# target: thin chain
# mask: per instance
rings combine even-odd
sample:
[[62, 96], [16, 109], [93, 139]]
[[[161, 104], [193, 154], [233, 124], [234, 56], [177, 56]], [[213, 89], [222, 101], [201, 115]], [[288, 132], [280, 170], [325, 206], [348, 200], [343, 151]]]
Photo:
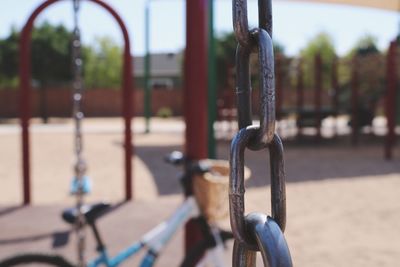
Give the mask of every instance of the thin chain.
[[85, 267], [85, 258], [84, 254], [85, 246], [85, 233], [84, 228], [85, 222], [85, 218], [82, 212], [84, 191], [83, 186], [83, 181], [86, 170], [86, 163], [82, 155], [83, 148], [82, 133], [82, 120], [84, 116], [82, 110], [82, 103], [84, 87], [83, 85], [82, 70], [81, 43], [81, 38], [78, 18], [80, 7], [80, 0], [73, 0], [74, 27], [73, 32], [72, 54], [73, 58], [72, 66], [73, 70], [73, 116], [75, 124], [75, 133], [74, 137], [75, 147], [74, 145], [76, 158], [74, 169], [77, 182], [76, 202], [76, 206], [78, 213], [76, 224], [77, 242], [78, 264], [79, 267]]

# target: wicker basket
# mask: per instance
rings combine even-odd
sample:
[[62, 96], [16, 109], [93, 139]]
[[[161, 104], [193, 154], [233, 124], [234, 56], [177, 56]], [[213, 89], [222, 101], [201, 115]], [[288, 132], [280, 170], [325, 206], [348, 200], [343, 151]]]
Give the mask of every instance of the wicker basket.
[[[211, 171], [204, 174], [195, 176], [193, 183], [193, 191], [201, 211], [209, 222], [213, 222], [224, 219], [229, 215], [229, 202], [228, 198], [229, 180], [229, 162], [224, 160], [210, 160], [208, 159], [203, 162], [211, 166]], [[251, 174], [250, 168], [245, 167], [245, 180], [249, 178]]]

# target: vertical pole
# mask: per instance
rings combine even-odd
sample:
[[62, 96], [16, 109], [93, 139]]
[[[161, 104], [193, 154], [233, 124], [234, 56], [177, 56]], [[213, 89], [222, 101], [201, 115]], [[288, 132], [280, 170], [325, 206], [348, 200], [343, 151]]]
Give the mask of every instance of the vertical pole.
[[316, 127], [317, 131], [316, 138], [317, 142], [321, 140], [321, 128], [322, 116], [321, 112], [322, 92], [322, 61], [321, 54], [317, 53], [315, 57], [315, 62], [314, 66], [315, 66], [314, 72], [315, 76], [315, 99], [314, 97], [315, 105]]
[[31, 108], [31, 90], [30, 86], [31, 78], [30, 37], [30, 33], [32, 29], [34, 17], [28, 20], [22, 31], [19, 47], [19, 60], [20, 64], [19, 67], [20, 89], [20, 117], [22, 132], [22, 148], [23, 192], [23, 204], [27, 205], [31, 203], [31, 194], [30, 187], [31, 189], [30, 164], [30, 148], [29, 123]]
[[301, 138], [302, 134], [302, 113], [304, 105], [304, 89], [303, 76], [302, 63], [302, 59], [299, 59], [299, 62], [297, 68], [297, 88], [296, 93], [297, 99], [297, 129], [298, 127], [297, 138]]
[[275, 73], [276, 81], [276, 118], [279, 120], [281, 117], [283, 104], [284, 94], [282, 84], [282, 54], [278, 53], [276, 56], [275, 70], [276, 74]]
[[335, 55], [332, 62], [331, 79], [331, 84], [333, 91], [332, 105], [334, 113], [335, 119], [334, 136], [338, 135], [337, 134], [337, 119], [339, 112], [339, 94], [338, 75], [338, 59]]
[[[184, 79], [184, 107], [186, 127], [185, 136], [185, 154], [189, 160], [196, 160], [206, 158], [208, 154], [207, 147], [207, 52], [207, 35], [206, 24], [207, 0], [186, 0], [186, 39]], [[197, 242], [202, 238], [201, 228], [195, 221], [191, 220], [185, 225], [185, 251], [187, 252]]]
[[214, 124], [216, 120], [217, 106], [217, 99], [216, 64], [214, 26], [214, 0], [209, 0], [208, 7], [208, 56], [208, 157], [215, 159], [216, 157], [216, 144], [214, 128]]
[[357, 55], [355, 55], [353, 59], [352, 65], [352, 74], [351, 87], [352, 91], [351, 96], [351, 108], [352, 112], [351, 121], [352, 133], [351, 142], [353, 146], [357, 145], [358, 143], [359, 131], [359, 105], [358, 101], [359, 87], [359, 80], [358, 73], [357, 68], [358, 70], [358, 64]]
[[385, 110], [387, 121], [387, 134], [385, 140], [384, 155], [387, 160], [392, 159], [392, 148], [394, 144], [395, 138], [395, 129], [396, 99], [396, 95], [397, 79], [396, 74], [397, 70], [396, 53], [396, 48], [397, 44], [396, 41], [392, 41], [390, 44], [387, 56], [387, 67], [386, 71], [387, 75], [387, 86], [385, 100]]
[[144, 104], [145, 126], [145, 133], [149, 133], [150, 131], [151, 106], [151, 89], [150, 80], [151, 76], [150, 71], [151, 73], [150, 50], [150, 0], [147, 0], [145, 6], [145, 49], [144, 72]]

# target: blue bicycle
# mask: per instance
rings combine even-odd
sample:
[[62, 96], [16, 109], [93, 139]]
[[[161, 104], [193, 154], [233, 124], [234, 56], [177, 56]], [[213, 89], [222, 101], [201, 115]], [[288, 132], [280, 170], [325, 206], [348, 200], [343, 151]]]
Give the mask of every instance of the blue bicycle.
[[[181, 227], [190, 219], [195, 218], [200, 224], [203, 231], [204, 240], [194, 245], [192, 250], [188, 252], [180, 265], [181, 267], [198, 266], [213, 266], [220, 267], [225, 266], [223, 253], [226, 241], [233, 238], [232, 233], [210, 225], [199, 207], [198, 201], [193, 194], [193, 181], [196, 175], [203, 174], [211, 171], [210, 166], [207, 161], [191, 162], [186, 162], [181, 152], [173, 152], [167, 158], [167, 162], [176, 165], [180, 165], [185, 164], [185, 171], [181, 178], [181, 182], [186, 196], [185, 200], [167, 220], [161, 223], [143, 236], [140, 241], [136, 242], [121, 252], [117, 256], [112, 257], [107, 253], [107, 249], [96, 226], [96, 220], [110, 209], [110, 204], [100, 203], [82, 206], [82, 210], [85, 217], [86, 226], [90, 227], [95, 238], [98, 257], [88, 262], [86, 266], [91, 267], [103, 266], [112, 267], [118, 266], [126, 260], [143, 249], [148, 250], [142, 261], [139, 267], [149, 267], [153, 266], [158, 256], [169, 241], [177, 231]], [[11, 257], [0, 262], [0, 267], [21, 266], [32, 264], [43, 266], [76, 267], [76, 266], [60, 255], [38, 254], [22, 254]], [[77, 219], [78, 213], [76, 208], [71, 208], [63, 211], [62, 217], [68, 224], [75, 224]]]

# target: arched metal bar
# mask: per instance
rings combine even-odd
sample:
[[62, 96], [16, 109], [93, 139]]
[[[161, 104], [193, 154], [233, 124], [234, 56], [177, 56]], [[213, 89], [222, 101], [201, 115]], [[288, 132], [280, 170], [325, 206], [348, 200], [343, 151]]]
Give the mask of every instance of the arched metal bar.
[[[30, 47], [31, 39], [31, 33], [33, 28], [34, 22], [38, 15], [48, 7], [63, 0], [48, 0], [37, 7], [31, 14], [22, 30], [19, 46], [19, 69], [20, 91], [20, 118], [22, 130], [22, 157], [23, 179], [23, 205], [30, 204], [31, 200], [30, 184], [30, 152], [29, 129], [29, 122], [31, 115], [31, 51]], [[97, 4], [107, 10], [114, 18], [120, 27], [123, 35], [124, 42], [122, 92], [122, 112], [124, 119], [125, 130], [124, 131], [124, 145], [125, 155], [124, 159], [125, 167], [125, 200], [132, 200], [132, 164], [131, 159], [134, 153], [133, 149], [131, 127], [133, 95], [132, 93], [133, 87], [132, 77], [133, 73], [132, 58], [130, 52], [130, 42], [127, 29], [122, 19], [113, 8], [104, 2], [99, 0], [86, 0]]]

